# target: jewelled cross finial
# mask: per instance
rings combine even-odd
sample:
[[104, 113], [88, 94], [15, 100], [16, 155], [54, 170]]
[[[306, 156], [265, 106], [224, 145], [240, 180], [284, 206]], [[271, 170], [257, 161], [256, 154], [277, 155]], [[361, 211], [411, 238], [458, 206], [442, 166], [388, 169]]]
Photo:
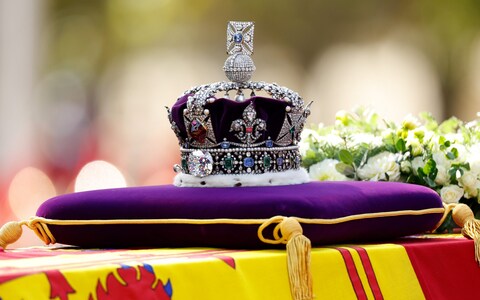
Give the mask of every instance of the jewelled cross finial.
[[237, 53], [242, 53], [248, 55], [253, 55], [253, 46], [254, 26], [254, 22], [244, 22], [230, 21], [227, 25], [227, 44], [226, 42], [227, 50], [227, 54], [230, 55]]

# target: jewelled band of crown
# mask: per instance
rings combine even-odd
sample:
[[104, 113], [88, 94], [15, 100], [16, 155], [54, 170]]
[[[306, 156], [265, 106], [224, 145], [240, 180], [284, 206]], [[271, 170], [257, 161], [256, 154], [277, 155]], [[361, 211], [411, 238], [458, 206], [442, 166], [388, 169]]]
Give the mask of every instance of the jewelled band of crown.
[[301, 165], [301, 157], [298, 146], [290, 146], [288, 147], [266, 148], [267, 147], [247, 148], [217, 149], [212, 149], [208, 151], [204, 151], [197, 149], [181, 149], [181, 166], [177, 167], [185, 173], [198, 177], [204, 177], [209, 175], [226, 174], [260, 174], [268, 172], [281, 172], [291, 170], [300, 169]]

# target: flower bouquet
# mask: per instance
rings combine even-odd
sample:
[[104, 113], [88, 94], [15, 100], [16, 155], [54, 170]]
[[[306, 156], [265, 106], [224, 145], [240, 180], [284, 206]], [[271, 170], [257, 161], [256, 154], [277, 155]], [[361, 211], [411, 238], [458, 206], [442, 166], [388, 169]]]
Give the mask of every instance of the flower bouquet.
[[[463, 202], [471, 208], [477, 217], [480, 215], [480, 122], [479, 118], [467, 124], [454, 117], [439, 124], [429, 113], [423, 113], [416, 117], [409, 115], [399, 124], [383, 118], [373, 111], [362, 107], [352, 112], [341, 111], [337, 113], [335, 124], [331, 126], [320, 125], [303, 131], [301, 148], [304, 166], [308, 169], [310, 177], [314, 180], [350, 180], [395, 181], [424, 185], [438, 192], [445, 204]], [[449, 215], [437, 232], [452, 231], [455, 225]]]

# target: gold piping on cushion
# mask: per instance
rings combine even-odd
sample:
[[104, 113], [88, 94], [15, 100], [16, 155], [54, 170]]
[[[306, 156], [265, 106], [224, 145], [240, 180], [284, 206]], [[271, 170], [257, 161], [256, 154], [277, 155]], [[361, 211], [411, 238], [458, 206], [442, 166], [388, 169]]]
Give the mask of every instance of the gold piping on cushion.
[[[278, 220], [276, 216], [270, 219], [230, 219], [226, 218], [210, 219], [123, 219], [101, 220], [62, 220], [48, 219], [40, 217], [34, 217], [29, 220], [9, 222], [3, 225], [0, 229], [0, 247], [4, 249], [10, 244], [14, 242], [20, 238], [22, 231], [21, 226], [24, 225], [33, 230], [45, 244], [55, 243], [55, 239], [48, 228], [48, 225], [104, 225], [127, 224], [197, 224], [201, 225], [214, 224], [263, 225], [259, 228], [264, 228], [272, 223], [279, 223], [285, 218], [280, 216]], [[293, 217], [297, 222], [305, 224], [315, 224], [322, 225], [335, 224], [364, 219], [413, 215], [421, 215], [442, 213], [446, 212], [444, 208], [430, 208], [421, 210], [407, 210], [361, 214], [332, 219], [310, 219]], [[259, 233], [259, 239], [266, 243], [272, 243], [273, 240], [265, 239]], [[268, 223], [263, 226], [264, 223]]]

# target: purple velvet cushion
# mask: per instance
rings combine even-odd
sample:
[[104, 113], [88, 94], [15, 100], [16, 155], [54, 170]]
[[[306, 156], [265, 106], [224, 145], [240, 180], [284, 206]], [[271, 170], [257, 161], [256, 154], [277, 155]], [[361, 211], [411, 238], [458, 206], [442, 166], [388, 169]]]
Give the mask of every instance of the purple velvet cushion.
[[[169, 185], [91, 191], [64, 195], [53, 198], [42, 204], [37, 212], [37, 216], [50, 219], [65, 220], [142, 219], [215, 219], [219, 218], [240, 219], [266, 219], [277, 215], [316, 219], [330, 219], [367, 213], [442, 208], [442, 203], [437, 193], [425, 187], [409, 184], [382, 182], [312, 182], [308, 184], [267, 187], [218, 188], [182, 188]], [[258, 225], [229, 225], [223, 224], [201, 225], [175, 224], [158, 224], [153, 225], [48, 225], [57, 242], [85, 247], [137, 247], [141, 246], [164, 247], [202, 246], [248, 248], [269, 247], [258, 239], [257, 234]], [[410, 215], [357, 220], [333, 225], [314, 225], [302, 224], [306, 236], [316, 245], [338, 243], [375, 241], [423, 232], [432, 229], [441, 217], [441, 213], [421, 215]]]

